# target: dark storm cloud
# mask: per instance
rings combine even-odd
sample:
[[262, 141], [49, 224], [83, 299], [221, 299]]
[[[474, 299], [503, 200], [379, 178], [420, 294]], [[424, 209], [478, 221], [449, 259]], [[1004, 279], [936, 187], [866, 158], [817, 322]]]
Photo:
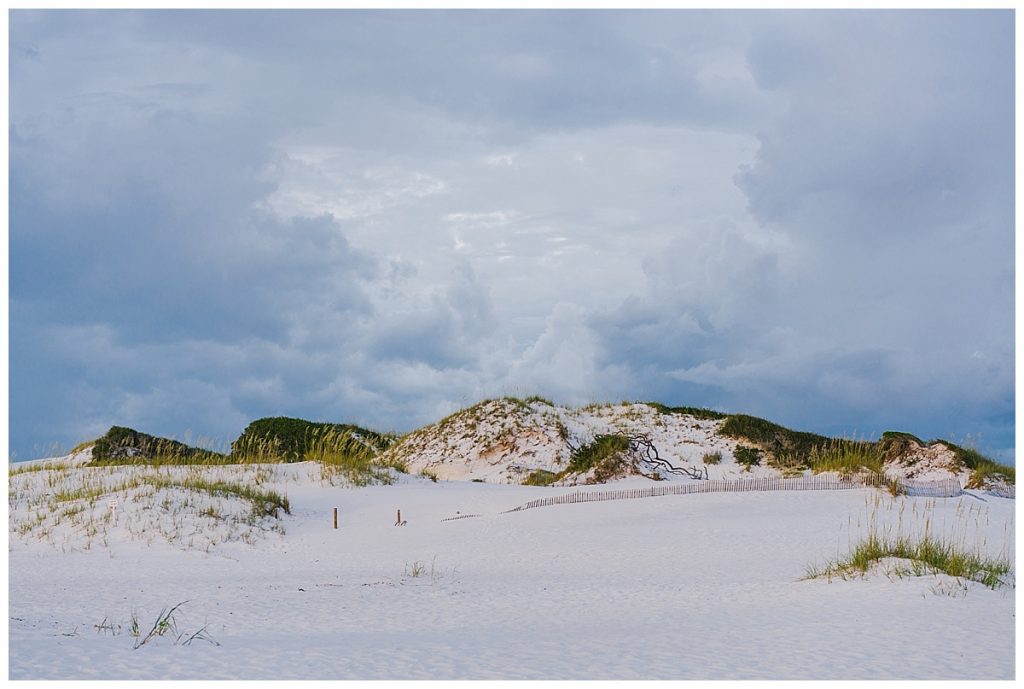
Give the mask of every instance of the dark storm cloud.
[[12, 448], [23, 458], [53, 439], [69, 445], [121, 422], [159, 433], [231, 439], [249, 419], [269, 413], [345, 419], [403, 431], [487, 395], [538, 392], [568, 402], [642, 397], [755, 412], [813, 430], [868, 433], [898, 425], [925, 436], [984, 431], [992, 449], [1012, 444], [1013, 36], [1010, 12], [722, 12], [18, 11], [11, 16], [10, 247]]

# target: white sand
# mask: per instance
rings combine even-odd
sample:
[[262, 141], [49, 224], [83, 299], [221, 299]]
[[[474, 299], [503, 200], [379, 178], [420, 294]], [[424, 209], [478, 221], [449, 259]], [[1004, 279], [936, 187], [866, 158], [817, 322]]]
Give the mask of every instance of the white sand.
[[[244, 528], [194, 514], [212, 501], [172, 492], [169, 509], [158, 505], [168, 495], [124, 499], [104, 533], [87, 534], [88, 525], [17, 531], [32, 515], [17, 498], [12, 505], [9, 562], [9, 666], [11, 679], [868, 679], [1011, 679], [1014, 671], [1014, 590], [994, 590], [941, 575], [899, 578], [880, 571], [848, 581], [801, 580], [808, 565], [837, 557], [874, 521], [907, 531], [929, 527], [994, 555], [1012, 550], [1014, 501], [971, 493], [955, 499], [891, 498], [877, 491], [743, 493], [678, 496], [557, 506], [499, 514], [536, 497], [575, 490], [411, 479], [399, 485], [352, 489], [322, 483], [316, 467], [304, 464], [275, 468], [265, 484], [287, 492], [293, 511], [280, 522], [285, 534], [267, 528], [271, 521]], [[145, 633], [162, 609], [186, 601], [175, 618], [182, 639], [204, 627], [219, 646], [199, 640], [185, 646], [164, 635], [137, 649], [126, 628], [135, 612]], [[45, 472], [13, 478], [26, 494], [43, 489]], [[245, 504], [226, 498], [213, 500], [225, 515], [243, 514]], [[340, 507], [341, 529], [331, 529], [331, 507]], [[97, 516], [109, 508], [103, 496], [95, 506]], [[392, 526], [399, 508], [408, 525]], [[483, 516], [442, 522], [457, 513]], [[97, 630], [104, 620], [121, 631]], [[142, 534], [128, 524], [151, 524]]]

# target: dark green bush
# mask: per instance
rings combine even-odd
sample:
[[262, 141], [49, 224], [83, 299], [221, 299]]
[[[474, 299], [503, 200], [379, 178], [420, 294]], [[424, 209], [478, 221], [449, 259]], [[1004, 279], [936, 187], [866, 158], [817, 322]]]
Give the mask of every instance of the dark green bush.
[[310, 455], [327, 453], [363, 455], [371, 456], [387, 448], [394, 441], [391, 437], [353, 425], [309, 421], [301, 419], [284, 417], [269, 417], [253, 421], [231, 445], [231, 453], [233, 457], [294, 462], [308, 458], [313, 459]]
[[760, 464], [760, 451], [755, 448], [743, 446], [738, 446], [734, 452], [734, 456], [737, 463], [744, 465], [748, 467], [758, 465]]
[[125, 427], [113, 426], [105, 435], [95, 441], [91, 466], [138, 463], [207, 464], [224, 463], [229, 461], [225, 455], [208, 450], [189, 446], [181, 442], [144, 433]]
[[791, 430], [760, 418], [739, 414], [729, 416], [720, 428], [721, 433], [732, 438], [741, 439], [757, 444], [773, 454], [789, 451], [806, 457], [814, 447], [826, 444], [831, 439], [816, 434]]
[[598, 435], [592, 442], [581, 447], [572, 454], [565, 473], [585, 473], [600, 463], [613, 458], [621, 456], [629, 450], [629, 437], [620, 434]]

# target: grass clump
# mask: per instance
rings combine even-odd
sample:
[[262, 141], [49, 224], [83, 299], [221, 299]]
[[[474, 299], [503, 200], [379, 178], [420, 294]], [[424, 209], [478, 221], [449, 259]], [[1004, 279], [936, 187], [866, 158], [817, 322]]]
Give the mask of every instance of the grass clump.
[[1000, 464], [990, 460], [981, 460], [975, 466], [966, 484], [967, 488], [977, 489], [984, 488], [992, 481], [997, 481], [1001, 480], [1011, 485], [1015, 485], [1015, 468], [1005, 465]]
[[845, 558], [822, 567], [809, 567], [806, 578], [844, 578], [852, 574], [865, 574], [872, 566], [886, 558], [896, 558], [909, 561], [913, 566], [909, 573], [917, 575], [941, 572], [957, 578], [978, 582], [992, 589], [1009, 584], [1005, 578], [1012, 570], [1012, 563], [1007, 558], [991, 558], [949, 542], [941, 540], [927, 534], [917, 539], [904, 536], [883, 536], [873, 532], [864, 540], [857, 544]]
[[733, 454], [737, 463], [749, 468], [760, 464], [761, 455], [759, 450], [755, 448], [744, 446], [737, 446]]
[[253, 421], [232, 444], [232, 457], [239, 461], [280, 462], [314, 461], [320, 463], [325, 476], [341, 476], [358, 487], [376, 483], [390, 484], [394, 481], [390, 468], [407, 474], [407, 464], [396, 458], [382, 460], [380, 456], [395, 440], [394, 436], [378, 433], [353, 425], [316, 422], [284, 417], [271, 417]]
[[287, 497], [275, 491], [263, 489], [244, 484], [221, 481], [212, 481], [201, 478], [178, 479], [162, 476], [149, 476], [144, 478], [144, 482], [157, 488], [170, 489], [176, 488], [206, 493], [216, 496], [228, 496], [247, 500], [252, 506], [253, 517], [270, 517], [277, 518], [282, 510], [286, 514], [290, 514], [290, 503]]
[[620, 434], [598, 435], [591, 443], [582, 446], [572, 454], [566, 469], [561, 473], [565, 475], [571, 473], [585, 473], [593, 469], [595, 482], [603, 482], [621, 473], [625, 467], [626, 456], [630, 448], [630, 437]]
[[882, 473], [885, 459], [883, 450], [878, 443], [867, 441], [836, 439], [824, 444], [812, 448], [809, 458], [810, 467], [814, 473], [829, 472], [838, 472], [845, 475], [867, 472], [878, 474]]
[[536, 486], [549, 486], [560, 478], [559, 473], [538, 469], [528, 474], [523, 481], [523, 485]]
[[794, 451], [783, 451], [769, 457], [767, 463], [770, 466], [781, 471], [784, 477], [792, 477], [802, 475], [805, 470], [809, 467], [809, 459]]
[[15, 463], [9, 464], [9, 477], [25, 474], [46, 471], [63, 471], [69, 468], [69, 464], [61, 462], [43, 462], [19, 466]]
[[705, 465], [717, 465], [721, 463], [722, 455], [719, 451], [709, 453], [705, 453], [702, 458]]
[[250, 460], [296, 462], [316, 458], [316, 454], [362, 454], [373, 456], [390, 446], [394, 441], [394, 437], [349, 424], [337, 424], [285, 417], [268, 417], [253, 421], [231, 445], [231, 457]]
[[548, 486], [572, 474], [584, 474], [593, 470], [593, 482], [602, 483], [622, 475], [629, 465], [630, 439], [627, 435], [609, 434], [596, 436], [591, 443], [582, 446], [573, 452], [565, 469], [557, 473], [541, 469], [529, 473], [523, 481], [523, 485], [540, 486]]
[[1015, 486], [1015, 467], [998, 463], [982, 454], [973, 448], [960, 446], [944, 440], [936, 441], [953, 451], [960, 465], [971, 470], [971, 475], [966, 485], [967, 488], [983, 488], [991, 481], [997, 481], [1001, 480]]

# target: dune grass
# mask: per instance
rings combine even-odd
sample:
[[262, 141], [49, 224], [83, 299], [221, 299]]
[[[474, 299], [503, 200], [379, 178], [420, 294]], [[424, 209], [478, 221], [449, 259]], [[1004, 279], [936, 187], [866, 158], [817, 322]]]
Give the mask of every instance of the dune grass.
[[916, 539], [906, 536], [884, 536], [872, 531], [867, 538], [855, 545], [847, 556], [822, 567], [808, 567], [807, 579], [826, 578], [846, 578], [855, 574], [865, 575], [872, 566], [889, 557], [909, 561], [910, 569], [899, 569], [900, 574], [907, 573], [919, 576], [941, 572], [957, 578], [978, 582], [992, 589], [1010, 585], [1007, 578], [1012, 570], [1012, 562], [1007, 558], [992, 558], [968, 550], [962, 545], [942, 540], [927, 534]]
[[988, 459], [982, 459], [976, 463], [968, 480], [966, 486], [968, 488], [984, 488], [987, 482], [992, 479], [1001, 479], [1012, 485], [1015, 485], [1015, 468], [1010, 466], [1000, 464]]
[[253, 517], [278, 517], [280, 511], [290, 515], [290, 503], [287, 497], [275, 491], [258, 488], [250, 485], [219, 480], [213, 481], [202, 478], [173, 478], [165, 476], [146, 476], [144, 482], [157, 488], [173, 489], [177, 488], [202, 492], [217, 496], [231, 496], [250, 501]]
[[741, 440], [746, 440], [761, 447], [772, 454], [786, 451], [795, 452], [804, 456], [809, 455], [814, 447], [827, 444], [831, 439], [816, 434], [791, 430], [763, 419], [741, 414], [734, 414], [727, 417], [719, 429], [723, 435]]
[[549, 471], [547, 470], [539, 469], [529, 473], [523, 481], [523, 485], [534, 486], [549, 486], [560, 478], [559, 473]]
[[984, 455], [972, 447], [964, 447], [944, 440], [936, 441], [950, 449], [954, 452], [960, 464], [972, 471], [971, 475], [966, 485], [967, 488], [983, 488], [991, 480], [1002, 480], [1011, 485], [1015, 485], [1015, 467], [999, 463]]
[[20, 466], [14, 463], [9, 465], [9, 477], [25, 474], [46, 471], [62, 471], [68, 469], [71, 465], [61, 462], [41, 462]]
[[864, 440], [835, 439], [829, 442], [813, 447], [808, 455], [808, 462], [814, 473], [831, 472], [837, 472], [846, 475], [866, 472], [876, 474], [883, 473], [884, 457], [877, 443]]

